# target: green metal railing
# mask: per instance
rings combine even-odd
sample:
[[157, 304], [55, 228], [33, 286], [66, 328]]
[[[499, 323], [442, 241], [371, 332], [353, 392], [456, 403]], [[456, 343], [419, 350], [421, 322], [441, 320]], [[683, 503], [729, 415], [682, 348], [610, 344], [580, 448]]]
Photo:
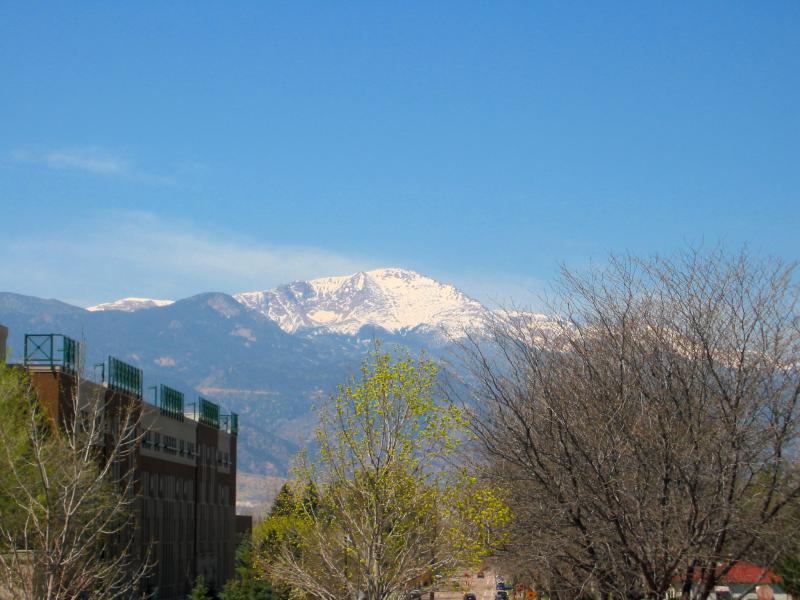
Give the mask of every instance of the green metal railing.
[[80, 343], [62, 334], [26, 334], [24, 344], [24, 365], [29, 366], [44, 366], [54, 369], [58, 367], [65, 371], [75, 373], [77, 369], [80, 350]]
[[[80, 344], [67, 336], [60, 334], [26, 334], [24, 346], [24, 365], [29, 366], [41, 366], [73, 373], [77, 372], [80, 353]], [[102, 369], [101, 380], [107, 379], [108, 387], [131, 395], [139, 399], [143, 399], [143, 375], [142, 370], [112, 356], [108, 356], [107, 364], [100, 363], [94, 366]], [[219, 405], [199, 396], [193, 418], [203, 424], [238, 435], [239, 415], [235, 413], [221, 415]], [[175, 419], [183, 421], [185, 412], [184, 394], [168, 386], [160, 384], [155, 402], [161, 413]]]
[[228, 433], [234, 434], [238, 434], [238, 414], [234, 413], [229, 414], [231, 415], [221, 415], [221, 428]]
[[159, 407], [162, 414], [169, 416], [180, 421], [184, 421], [184, 394], [163, 384], [160, 384]]
[[219, 405], [201, 397], [198, 399], [199, 417], [199, 422], [219, 429], [220, 425], [220, 414]]
[[108, 356], [108, 384], [109, 388], [115, 389], [126, 393], [140, 399], [142, 398], [142, 370], [126, 363], [112, 356]]

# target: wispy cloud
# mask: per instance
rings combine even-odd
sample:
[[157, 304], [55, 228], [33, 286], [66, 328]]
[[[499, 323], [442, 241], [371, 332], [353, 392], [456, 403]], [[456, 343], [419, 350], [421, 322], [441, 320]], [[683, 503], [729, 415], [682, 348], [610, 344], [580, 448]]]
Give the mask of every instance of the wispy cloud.
[[5, 251], [0, 251], [15, 269], [0, 271], [0, 290], [58, 298], [85, 306], [126, 296], [141, 296], [177, 299], [204, 291], [221, 291], [231, 293], [269, 288], [293, 280], [348, 273], [382, 266], [377, 257], [368, 258], [347, 255], [316, 247], [282, 245], [198, 227], [188, 222], [172, 223], [143, 211], [100, 215], [58, 230], [48, 230], [40, 236], [6, 240]]
[[67, 151], [53, 151], [43, 155], [43, 163], [52, 168], [58, 168], [75, 169], [99, 174], [110, 175], [124, 175], [130, 173], [130, 167], [127, 163], [117, 158], [88, 153], [84, 151], [73, 152]]
[[[71, 222], [18, 235], [8, 231], [0, 251], [0, 260], [14, 268], [0, 269], [0, 290], [60, 299], [81, 306], [88, 306], [125, 297], [141, 297], [179, 299], [204, 291], [240, 292], [266, 289], [297, 280], [348, 274], [389, 265], [404, 266], [398, 257], [371, 254], [366, 256], [307, 245], [282, 244], [198, 225], [190, 221], [171, 221], [147, 212], [106, 212], [90, 217], [78, 217]], [[545, 288], [543, 281], [513, 273], [482, 273], [472, 270], [426, 269], [425, 265], [417, 265], [421, 272], [455, 286], [490, 307], [502, 306], [538, 310], [542, 308], [540, 294]]]
[[63, 170], [76, 171], [96, 175], [163, 185], [171, 185], [176, 183], [175, 178], [171, 176], [155, 175], [143, 170], [130, 160], [111, 151], [97, 147], [72, 147], [40, 150], [20, 149], [11, 152], [10, 157], [13, 162], [34, 165], [54, 170]]

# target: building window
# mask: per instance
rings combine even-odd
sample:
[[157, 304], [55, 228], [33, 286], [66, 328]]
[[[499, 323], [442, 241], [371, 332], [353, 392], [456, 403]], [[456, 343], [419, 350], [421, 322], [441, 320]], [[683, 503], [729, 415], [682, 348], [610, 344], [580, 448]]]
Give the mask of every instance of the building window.
[[176, 454], [177, 450], [177, 440], [174, 436], [164, 435], [164, 452], [171, 454]]

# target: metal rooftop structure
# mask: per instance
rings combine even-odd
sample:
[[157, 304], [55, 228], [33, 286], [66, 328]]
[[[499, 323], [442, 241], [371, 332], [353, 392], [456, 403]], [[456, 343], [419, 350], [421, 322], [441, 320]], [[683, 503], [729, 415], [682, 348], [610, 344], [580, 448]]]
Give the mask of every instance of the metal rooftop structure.
[[67, 336], [60, 334], [47, 333], [49, 334], [26, 334], [24, 344], [24, 366], [34, 368], [46, 368], [52, 370], [60, 370], [76, 374], [80, 355], [80, 343]]

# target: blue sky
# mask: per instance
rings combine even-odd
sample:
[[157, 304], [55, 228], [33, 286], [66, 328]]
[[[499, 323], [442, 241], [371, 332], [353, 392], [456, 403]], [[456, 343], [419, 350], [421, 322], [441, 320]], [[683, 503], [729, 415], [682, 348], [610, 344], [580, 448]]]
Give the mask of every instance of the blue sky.
[[210, 290], [231, 292], [265, 288], [288, 281], [384, 266], [405, 266], [453, 283], [480, 299], [535, 303], [535, 294], [552, 280], [561, 262], [580, 268], [613, 252], [670, 252], [687, 244], [747, 245], [758, 252], [797, 259], [800, 204], [800, 2], [570, 3], [566, 2], [306, 3], [3, 3], [0, 7], [0, 201], [2, 212], [0, 289], [88, 304], [130, 295], [175, 298]]

